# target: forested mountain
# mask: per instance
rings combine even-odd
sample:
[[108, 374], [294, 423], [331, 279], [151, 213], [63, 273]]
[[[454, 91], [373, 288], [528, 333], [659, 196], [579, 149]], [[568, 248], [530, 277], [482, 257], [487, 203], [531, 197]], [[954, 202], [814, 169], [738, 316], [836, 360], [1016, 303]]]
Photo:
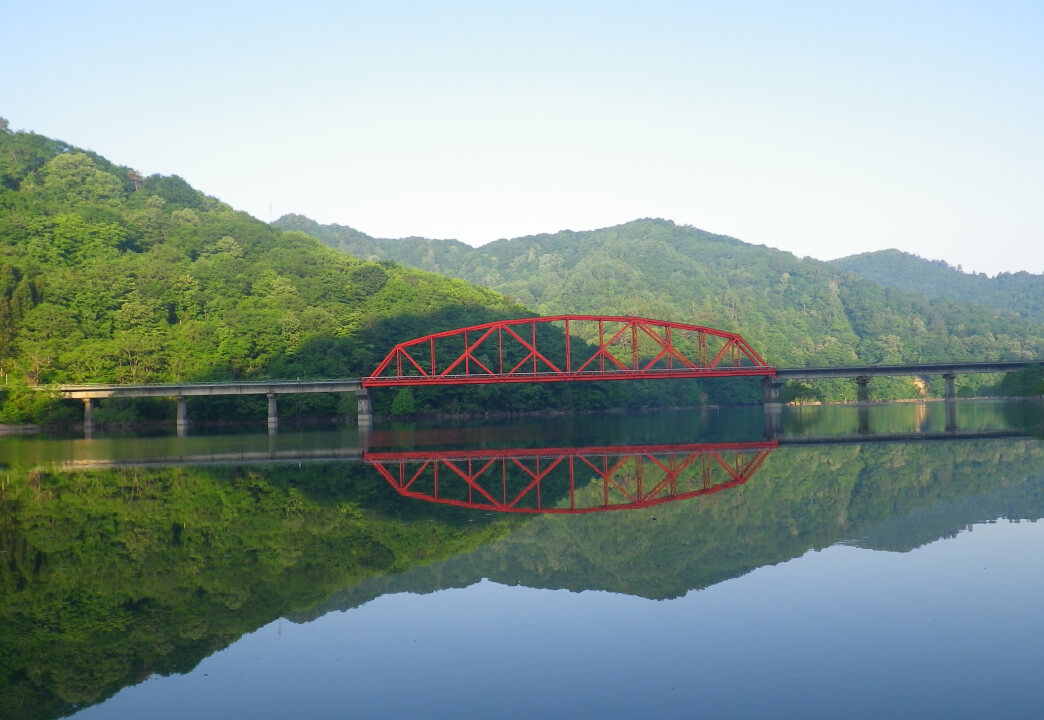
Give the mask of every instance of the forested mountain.
[[[700, 324], [741, 333], [768, 362], [781, 366], [810, 366], [855, 363], [877, 364], [975, 359], [1032, 359], [1044, 356], [1044, 323], [1006, 311], [888, 288], [846, 272], [836, 266], [661, 220], [647, 219], [595, 231], [560, 233], [502, 240], [475, 249], [455, 241], [418, 239], [381, 240], [341, 226], [321, 226], [302, 216], [286, 216], [275, 222], [278, 228], [304, 231], [328, 244], [374, 259], [389, 259], [426, 270], [447, 274], [496, 289], [539, 313], [587, 313], [628, 314]], [[855, 399], [851, 382], [840, 381], [790, 390], [836, 399]], [[916, 381], [900, 379], [876, 383], [879, 392], [895, 397], [920, 393], [923, 385]], [[962, 377], [965, 392], [977, 391], [983, 377]]]
[[[0, 123], [0, 377], [1, 420], [63, 420], [62, 407], [28, 386], [57, 382], [151, 382], [224, 379], [357, 376], [367, 374], [399, 338], [526, 312], [492, 291], [387, 262], [373, 263], [331, 250], [305, 234], [280, 231], [195, 190], [179, 177], [142, 177], [130, 168], [118, 167], [95, 154], [33, 133], [11, 131]], [[317, 396], [296, 401], [318, 412], [335, 412], [338, 398]], [[80, 411], [66, 405], [63, 414], [74, 419]]]
[[999, 274], [992, 278], [984, 274], [969, 274], [942, 261], [931, 261], [906, 252], [892, 249], [849, 256], [831, 261], [832, 265], [879, 284], [935, 297], [948, 298], [954, 301], [976, 303], [998, 309], [1012, 311], [1039, 324], [1044, 323], [1044, 276], [1024, 272]]
[[[320, 227], [304, 218], [288, 215], [274, 228], [201, 193], [176, 176], [144, 176], [68, 144], [28, 132], [13, 132], [0, 122], [0, 378], [0, 421], [66, 421], [80, 416], [76, 405], [56, 403], [32, 386], [62, 382], [146, 382], [365, 375], [398, 340], [502, 317], [558, 312], [630, 314], [702, 324], [742, 333], [769, 361], [780, 366], [923, 360], [1036, 358], [1044, 355], [1044, 326], [1015, 314], [890, 290], [829, 265], [660, 220], [640, 220], [619, 227], [499, 241], [476, 250], [456, 241], [374, 239], [346, 227]], [[652, 405], [667, 402], [757, 400], [756, 382], [738, 382], [726, 388], [668, 387], [661, 383], [621, 387], [519, 386], [377, 394], [377, 412], [512, 410]], [[350, 409], [332, 396], [307, 396], [279, 404], [282, 411], [323, 415]], [[168, 404], [104, 402], [97, 419], [134, 419], [142, 412], [170, 413]], [[227, 417], [264, 399], [204, 399], [189, 409]], [[843, 400], [855, 394], [850, 382], [789, 390]], [[917, 394], [918, 386], [899, 380], [874, 384], [880, 397]], [[354, 253], [335, 252], [299, 230]], [[516, 298], [521, 304], [461, 280], [483, 285]], [[966, 393], [982, 378], [964, 378]]]

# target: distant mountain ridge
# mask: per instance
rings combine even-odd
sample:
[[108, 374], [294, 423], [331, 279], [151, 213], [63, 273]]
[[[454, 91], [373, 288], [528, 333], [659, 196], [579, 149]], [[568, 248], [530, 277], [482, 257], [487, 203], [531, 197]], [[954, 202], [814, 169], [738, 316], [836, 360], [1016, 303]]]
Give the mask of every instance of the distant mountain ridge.
[[[790, 366], [932, 362], [979, 359], [1036, 359], [1044, 356], [1044, 324], [1032, 317], [1020, 317], [1020, 313], [884, 286], [833, 265], [659, 219], [645, 219], [591, 231], [575, 231], [499, 240], [474, 249], [455, 240], [377, 239], [343, 226], [319, 224], [302, 216], [291, 214], [274, 222], [279, 229], [303, 231], [328, 245], [373, 260], [388, 260], [493, 288], [540, 314], [570, 313], [625, 314], [688, 322], [740, 333], [771, 365]], [[834, 400], [854, 399], [852, 383], [841, 381], [791, 390]], [[880, 397], [917, 397], [922, 386], [904, 380], [874, 382]], [[984, 378], [962, 378], [966, 393], [978, 392], [976, 384], [995, 382]], [[1035, 302], [1044, 305], [1044, 290], [1031, 289]]]
[[1044, 324], [1044, 276], [1025, 272], [1001, 273], [992, 278], [984, 274], [967, 273], [940, 260], [928, 260], [913, 254], [894, 249], [852, 255], [830, 261], [835, 266], [876, 283], [934, 297], [947, 298], [958, 302], [975, 303], [998, 309], [1013, 311], [1021, 317]]

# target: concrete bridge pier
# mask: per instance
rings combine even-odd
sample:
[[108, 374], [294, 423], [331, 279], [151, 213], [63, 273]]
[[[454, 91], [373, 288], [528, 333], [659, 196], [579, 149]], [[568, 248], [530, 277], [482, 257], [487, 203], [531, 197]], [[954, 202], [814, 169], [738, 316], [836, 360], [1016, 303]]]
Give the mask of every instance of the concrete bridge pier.
[[96, 401], [95, 398], [86, 397], [88, 398], [83, 398], [84, 406], [84, 433], [86, 437], [91, 437], [93, 434], [93, 413]]
[[176, 396], [176, 419], [177, 435], [184, 438], [187, 434], [188, 421], [187, 418], [187, 406], [185, 396]]
[[870, 377], [864, 375], [855, 377], [858, 386], [857, 391], [857, 399], [860, 404], [865, 404], [870, 402], [869, 391], [869, 385]]
[[780, 391], [784, 384], [772, 377], [764, 377], [762, 380], [763, 394], [763, 402], [767, 405], [780, 403]]
[[956, 399], [956, 394], [955, 381], [956, 375], [953, 373], [947, 373], [942, 376], [945, 381], [945, 398], [948, 402]]
[[276, 433], [278, 428], [277, 402], [275, 393], [267, 393], [268, 409], [267, 424], [269, 433]]
[[373, 417], [371, 401], [368, 391], [364, 388], [356, 389], [356, 395], [358, 403], [357, 421], [360, 428], [371, 428], [373, 424]]

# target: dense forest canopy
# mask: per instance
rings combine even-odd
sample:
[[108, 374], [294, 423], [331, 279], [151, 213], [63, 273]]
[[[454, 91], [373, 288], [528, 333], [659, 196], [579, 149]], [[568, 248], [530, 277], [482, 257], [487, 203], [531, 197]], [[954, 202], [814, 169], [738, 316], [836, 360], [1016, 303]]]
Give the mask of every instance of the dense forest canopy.
[[993, 278], [981, 273], [971, 274], [940, 260], [927, 260], [906, 252], [892, 249], [854, 255], [830, 261], [837, 267], [878, 284], [924, 294], [930, 297], [946, 298], [960, 302], [976, 303], [996, 309], [1011, 311], [1038, 324], [1044, 323], [1044, 275], [1037, 275], [1026, 272], [1002, 273]]
[[[460, 278], [499, 290], [541, 314], [568, 312], [635, 315], [701, 324], [740, 333], [769, 363], [779, 366], [811, 366], [968, 360], [1035, 359], [1044, 356], [1044, 323], [1012, 312], [889, 288], [845, 272], [830, 264], [660, 220], [639, 220], [612, 228], [500, 240], [475, 249], [455, 241], [412, 238], [393, 240], [373, 238], [347, 227], [320, 225], [302, 216], [288, 215], [275, 222], [279, 228], [304, 231], [335, 248], [374, 260], [387, 260]], [[891, 396], [917, 396], [924, 387], [906, 378], [878, 383]], [[824, 383], [812, 392], [835, 399], [855, 399], [851, 382]], [[980, 378], [963, 378], [967, 392], [985, 381]], [[1044, 288], [1034, 296], [1044, 303]]]

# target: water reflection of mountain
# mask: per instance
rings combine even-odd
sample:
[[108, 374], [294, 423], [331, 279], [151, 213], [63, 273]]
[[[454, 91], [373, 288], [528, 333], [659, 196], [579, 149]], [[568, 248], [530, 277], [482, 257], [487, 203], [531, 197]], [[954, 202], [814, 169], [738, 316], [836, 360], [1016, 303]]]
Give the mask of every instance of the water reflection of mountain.
[[399, 497], [374, 472], [358, 464], [202, 468], [180, 467], [61, 473], [38, 470], [4, 480], [0, 495], [0, 717], [58, 717], [156, 673], [186, 672], [208, 655], [279, 616], [307, 619], [334, 608], [351, 608], [388, 592], [424, 592], [471, 584], [486, 576], [498, 582], [577, 591], [595, 589], [659, 598], [674, 597], [841, 541], [900, 551], [959, 531], [971, 523], [1006, 517], [1036, 519], [1044, 516], [1043, 448], [1038, 441], [1011, 439], [904, 444], [865, 444], [783, 448], [772, 453], [749, 483], [707, 496], [638, 511], [587, 516], [518, 518], [436, 506]]
[[1044, 517], [1044, 450], [1033, 440], [835, 446], [777, 449], [747, 485], [708, 497], [615, 516], [540, 517], [496, 543], [431, 566], [414, 568], [402, 575], [371, 579], [330, 599], [312, 613], [356, 606], [382, 594], [397, 592], [426, 592], [472, 584], [483, 578], [510, 585], [573, 590], [605, 590], [655, 598], [675, 597], [744, 574], [758, 567], [782, 562], [842, 542], [872, 549], [906, 551], [941, 538], [953, 536], [973, 524], [1002, 518], [1035, 520]]

